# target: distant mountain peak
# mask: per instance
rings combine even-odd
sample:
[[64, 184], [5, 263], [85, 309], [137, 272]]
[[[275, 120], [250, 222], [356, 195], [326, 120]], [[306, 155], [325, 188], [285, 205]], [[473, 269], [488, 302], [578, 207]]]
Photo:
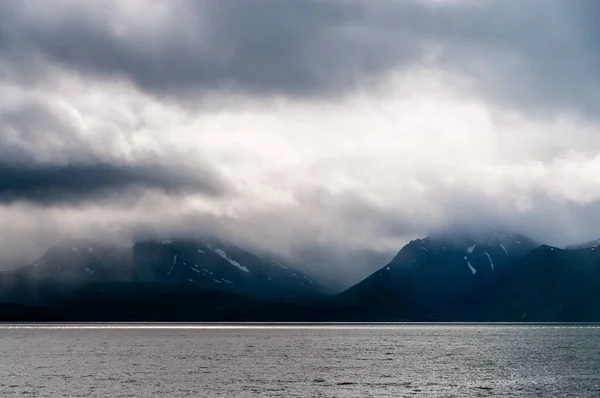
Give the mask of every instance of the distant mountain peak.
[[402, 249], [399, 254], [403, 251], [410, 251], [414, 253], [425, 252], [439, 253], [444, 252], [462, 253], [464, 257], [475, 256], [490, 256], [491, 253], [495, 253], [510, 257], [518, 257], [540, 245], [537, 242], [523, 235], [519, 234], [501, 231], [459, 232], [455, 234], [447, 231], [446, 232], [433, 234], [427, 237], [413, 240]]
[[[454, 233], [446, 231], [413, 240], [401, 249], [391, 262], [358, 284], [343, 293], [341, 298], [359, 302], [369, 302], [393, 312], [404, 310], [406, 314], [437, 308], [474, 292], [485, 290], [487, 286], [502, 278], [506, 273], [518, 266], [520, 259], [540, 245], [524, 235], [501, 231], [461, 231]], [[457, 300], [454, 305], [460, 305]]]
[[167, 240], [155, 240], [149, 239], [137, 241], [129, 245], [121, 244], [116, 245], [75, 239], [65, 240], [54, 245], [35, 262], [18, 270], [20, 275], [37, 280], [59, 283], [81, 284], [119, 282], [177, 286], [188, 288], [219, 290], [250, 296], [267, 298], [317, 296], [323, 294], [327, 289], [311, 276], [287, 264], [282, 264], [282, 260], [273, 261], [268, 257], [255, 255], [235, 245], [213, 239], [207, 240], [181, 239], [174, 238]]
[[595, 239], [597, 240], [593, 240], [577, 244], [566, 246], [565, 249], [569, 250], [586, 249], [595, 248], [600, 246], [600, 239]]

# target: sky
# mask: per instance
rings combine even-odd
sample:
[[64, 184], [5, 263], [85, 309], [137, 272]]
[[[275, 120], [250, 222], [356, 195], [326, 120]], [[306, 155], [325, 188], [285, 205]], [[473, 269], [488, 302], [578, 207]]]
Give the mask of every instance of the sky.
[[408, 241], [453, 226], [497, 228], [522, 233], [546, 243], [561, 245], [600, 238], [600, 3], [596, 0], [255, 0], [101, 0], [90, 2], [71, 0], [22, 1], [0, 0], [0, 260], [5, 265], [34, 258], [60, 239], [82, 237], [125, 242], [143, 234], [166, 236], [214, 235], [249, 248], [278, 254], [314, 272], [330, 275], [347, 284], [382, 266]]

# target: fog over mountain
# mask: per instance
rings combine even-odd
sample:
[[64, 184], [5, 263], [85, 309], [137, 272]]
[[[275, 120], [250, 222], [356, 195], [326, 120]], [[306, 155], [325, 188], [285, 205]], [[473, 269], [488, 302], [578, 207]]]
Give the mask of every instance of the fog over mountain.
[[534, 0], [218, 1], [164, 0], [142, 1], [0, 1], [0, 262], [5, 267], [34, 260], [58, 240], [78, 237], [125, 243], [142, 234], [160, 237], [208, 235], [280, 256], [311, 271], [349, 283], [358, 281], [388, 262], [409, 241], [442, 229], [505, 229], [530, 236], [537, 241], [559, 246], [600, 239], [600, 4], [595, 0]]

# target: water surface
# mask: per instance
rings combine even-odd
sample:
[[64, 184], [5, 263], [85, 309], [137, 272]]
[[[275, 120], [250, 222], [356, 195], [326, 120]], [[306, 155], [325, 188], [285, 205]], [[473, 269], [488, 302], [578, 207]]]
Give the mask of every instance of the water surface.
[[0, 327], [0, 396], [59, 396], [88, 397], [163, 396], [176, 397], [199, 396], [372, 397], [525, 396], [556, 397], [600, 397], [600, 328], [593, 326], [408, 325], [398, 326], [288, 326], [158, 325], [5, 325]]

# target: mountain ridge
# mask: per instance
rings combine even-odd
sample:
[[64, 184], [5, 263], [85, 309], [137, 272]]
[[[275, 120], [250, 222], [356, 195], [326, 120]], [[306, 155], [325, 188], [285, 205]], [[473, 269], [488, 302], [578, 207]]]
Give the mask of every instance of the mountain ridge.
[[[128, 245], [117, 245], [81, 240], [69, 240], [53, 245], [36, 261], [12, 271], [2, 273], [4, 282], [0, 295], [13, 297], [24, 296], [28, 290], [31, 297], [28, 302], [35, 302], [35, 285], [62, 287], [64, 291], [71, 292], [78, 286], [87, 286], [103, 284], [122, 283], [155, 285], [160, 287], [176, 286], [199, 290], [222, 291], [250, 298], [289, 300], [323, 296], [329, 291], [310, 275], [278, 260], [257, 256], [237, 246], [214, 239], [207, 240], [189, 239], [174, 239], [170, 240], [141, 240]], [[21, 283], [20, 293], [11, 288], [11, 280]]]
[[[519, 322], [600, 321], [600, 251], [594, 246], [582, 248], [560, 248], [541, 244], [521, 234], [494, 231], [486, 233], [433, 234], [425, 238], [413, 240], [400, 249], [390, 262], [340, 294], [328, 295], [318, 289], [307, 294], [300, 287], [303, 280], [307, 286], [310, 277], [278, 260], [261, 258], [232, 245], [197, 240], [141, 241], [112, 253], [110, 246], [89, 246], [85, 243], [64, 243], [61, 248], [52, 247], [39, 261], [12, 273], [2, 273], [0, 277], [4, 300], [0, 302], [33, 306], [27, 309], [16, 306], [5, 307], [16, 311], [12, 318], [19, 319], [19, 307], [24, 314], [40, 314], [40, 308], [45, 308], [47, 317], [63, 320], [109, 320], [296, 321], [464, 321], [483, 322], [498, 321]], [[77, 274], [70, 274], [71, 278], [60, 279], [61, 258], [89, 258], [91, 262], [76, 263]], [[131, 261], [130, 273], [118, 272], [105, 280], [99, 275], [122, 265], [124, 260]], [[21, 298], [23, 291], [35, 292], [28, 301]], [[39, 306], [48, 297], [57, 297], [50, 305]], [[190, 282], [189, 275], [198, 276], [204, 283]], [[34, 275], [39, 269], [46, 269], [51, 275]], [[94, 263], [95, 256], [108, 261]], [[44, 268], [50, 257], [53, 267]], [[85, 278], [84, 284], [72, 275]], [[9, 320], [11, 315], [4, 312], [4, 317]], [[41, 299], [31, 299], [36, 293]], [[154, 315], [151, 306], [157, 307]]]

